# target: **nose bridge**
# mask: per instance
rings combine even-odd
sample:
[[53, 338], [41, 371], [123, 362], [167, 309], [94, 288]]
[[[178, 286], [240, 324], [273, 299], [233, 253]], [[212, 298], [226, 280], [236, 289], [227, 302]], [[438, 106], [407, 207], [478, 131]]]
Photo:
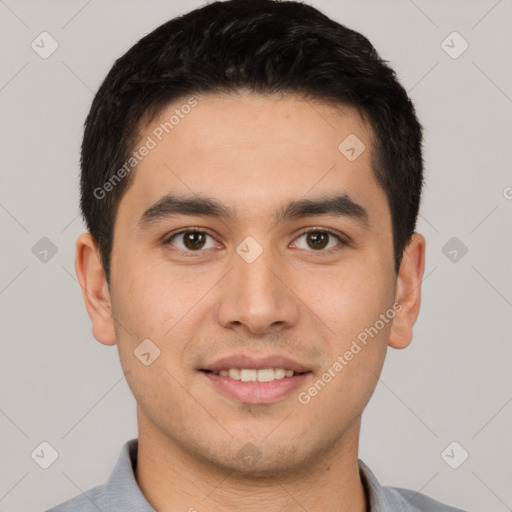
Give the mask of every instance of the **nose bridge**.
[[233, 259], [233, 269], [229, 276], [218, 311], [218, 320], [223, 326], [243, 324], [249, 330], [255, 332], [261, 332], [277, 326], [292, 325], [298, 318], [297, 305], [292, 293], [283, 283], [285, 279], [279, 278], [279, 274], [284, 272], [284, 265], [278, 256], [273, 256], [271, 249], [264, 249], [260, 246], [259, 254], [248, 256], [256, 248], [251, 246], [251, 240], [245, 248], [242, 243]]
[[237, 261], [235, 268], [235, 274], [238, 280], [237, 286], [246, 293], [248, 298], [256, 302], [258, 298], [265, 299], [269, 299], [274, 298], [279, 291], [275, 290], [277, 284], [276, 271], [279, 272], [279, 266], [272, 257], [269, 249], [262, 252], [258, 258], [249, 263], [241, 258], [244, 261]]

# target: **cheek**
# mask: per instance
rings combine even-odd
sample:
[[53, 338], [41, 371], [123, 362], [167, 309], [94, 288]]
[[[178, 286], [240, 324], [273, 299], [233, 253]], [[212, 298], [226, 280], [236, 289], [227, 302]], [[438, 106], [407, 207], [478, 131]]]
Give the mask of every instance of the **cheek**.
[[139, 273], [126, 273], [127, 277], [116, 290], [116, 299], [114, 303], [117, 316], [128, 328], [122, 332], [123, 338], [129, 337], [131, 343], [135, 343], [141, 338], [147, 338], [159, 340], [164, 332], [172, 326], [179, 317], [180, 302], [176, 300], [176, 294], [162, 282], [154, 282], [147, 274]]
[[165, 261], [155, 261], [141, 254], [119, 263], [117, 276], [120, 276], [116, 284], [115, 302], [118, 308], [118, 313], [122, 315], [126, 322], [133, 324], [136, 333], [148, 337], [162, 338], [193, 306], [197, 300], [202, 288], [200, 283], [187, 276], [185, 272], [171, 272]]
[[309, 387], [303, 390], [299, 402], [306, 405], [306, 410], [315, 417], [324, 417], [328, 429], [338, 430], [348, 419], [357, 417], [364, 409], [375, 389], [386, 355], [392, 319], [392, 315], [385, 317], [387, 321], [382, 321], [380, 315], [391, 309], [378, 300], [369, 301], [366, 295], [362, 294], [340, 304], [336, 319], [328, 320], [334, 334], [330, 332], [329, 339], [324, 340], [325, 364]]
[[169, 397], [178, 397], [183, 399], [183, 390], [180, 385], [182, 378], [180, 361], [188, 340], [187, 334], [184, 330], [186, 321], [193, 310], [193, 304], [197, 299], [194, 294], [183, 292], [175, 281], [165, 278], [153, 269], [145, 269], [139, 266], [136, 272], [125, 267], [119, 275], [127, 276], [121, 282], [117, 282], [113, 299], [114, 312], [117, 320], [116, 324], [117, 342], [120, 361], [128, 384], [139, 405], [147, 415], [153, 416], [158, 410], [166, 411], [170, 407]]
[[134, 351], [143, 340], [150, 339], [160, 350], [159, 363], [170, 361], [173, 367], [178, 366], [199, 325], [206, 320], [207, 312], [207, 301], [203, 299], [218, 279], [217, 275], [202, 275], [200, 279], [192, 277], [185, 272], [178, 271], [170, 272], [165, 263], [145, 267], [142, 260], [139, 265], [126, 262], [118, 267], [118, 275], [123, 277], [113, 282], [112, 300], [118, 338], [118, 348], [121, 359], [128, 369], [134, 364]]
[[375, 323], [383, 313], [393, 305], [393, 283], [377, 265], [370, 269], [360, 264], [357, 269], [353, 267], [340, 268], [336, 276], [331, 275], [321, 279], [314, 279], [304, 278], [302, 284], [303, 294], [307, 298], [305, 302], [313, 310], [316, 315], [329, 329], [330, 334], [337, 340], [340, 347], [349, 340], [357, 336], [361, 331]]

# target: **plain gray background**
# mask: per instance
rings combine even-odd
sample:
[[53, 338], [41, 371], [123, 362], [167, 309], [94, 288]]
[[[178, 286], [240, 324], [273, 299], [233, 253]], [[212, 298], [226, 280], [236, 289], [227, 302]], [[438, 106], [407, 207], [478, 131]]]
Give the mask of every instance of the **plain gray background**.
[[[404, 351], [390, 350], [379, 385], [363, 417], [360, 456], [384, 484], [415, 489], [447, 503], [471, 510], [512, 511], [511, 242], [512, 177], [511, 169], [511, 0], [451, 1], [356, 1], [310, 0], [312, 4], [340, 22], [365, 34], [385, 59], [389, 60], [415, 103], [425, 131], [426, 185], [418, 230], [427, 237], [427, 262], [422, 309], [412, 345]], [[84, 227], [78, 214], [78, 160], [83, 124], [95, 91], [115, 60], [137, 40], [168, 19], [202, 4], [198, 1], [42, 1], [0, 0], [1, 69], [0, 74], [2, 187], [0, 195], [1, 249], [0, 299], [2, 327], [0, 421], [1, 429], [0, 510], [41, 511], [107, 480], [123, 442], [136, 436], [135, 404], [121, 370], [116, 347], [105, 347], [94, 340], [74, 272], [74, 241]], [[45, 440], [58, 451], [58, 459], [47, 469], [40, 468], [30, 455]], [[52, 55], [43, 60], [30, 46], [46, 30], [60, 45]], [[454, 440], [458, 443], [449, 460], [454, 466], [466, 450], [470, 457], [455, 470], [440, 455]], [[45, 236], [58, 250], [41, 262], [37, 244]], [[467, 50], [454, 59], [466, 40]]]

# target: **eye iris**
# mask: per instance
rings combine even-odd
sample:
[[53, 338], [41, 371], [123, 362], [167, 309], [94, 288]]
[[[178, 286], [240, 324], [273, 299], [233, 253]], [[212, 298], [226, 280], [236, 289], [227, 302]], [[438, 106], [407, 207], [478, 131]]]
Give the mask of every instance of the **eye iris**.
[[308, 233], [307, 238], [307, 242], [310, 247], [315, 250], [323, 249], [327, 246], [329, 237], [328, 233], [320, 232], [311, 232], [313, 233]]
[[188, 249], [195, 250], [199, 249], [203, 247], [205, 243], [205, 236], [203, 233], [195, 232], [188, 232], [183, 235], [185, 245]]

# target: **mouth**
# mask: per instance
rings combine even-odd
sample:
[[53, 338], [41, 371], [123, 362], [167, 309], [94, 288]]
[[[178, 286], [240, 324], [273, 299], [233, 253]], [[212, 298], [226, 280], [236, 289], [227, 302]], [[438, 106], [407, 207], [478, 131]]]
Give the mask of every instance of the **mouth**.
[[241, 356], [234, 358], [227, 358], [216, 362], [200, 370], [215, 390], [239, 402], [254, 404], [269, 404], [283, 399], [304, 383], [305, 379], [313, 372], [307, 368], [290, 359], [279, 357], [272, 357], [261, 359]]
[[260, 369], [244, 368], [231, 368], [227, 369], [223, 369], [218, 371], [203, 370], [203, 371], [224, 377], [227, 377], [235, 381], [250, 382], [270, 382], [292, 377], [295, 375], [299, 375], [302, 373], [296, 373], [294, 370], [282, 368], [264, 368]]

